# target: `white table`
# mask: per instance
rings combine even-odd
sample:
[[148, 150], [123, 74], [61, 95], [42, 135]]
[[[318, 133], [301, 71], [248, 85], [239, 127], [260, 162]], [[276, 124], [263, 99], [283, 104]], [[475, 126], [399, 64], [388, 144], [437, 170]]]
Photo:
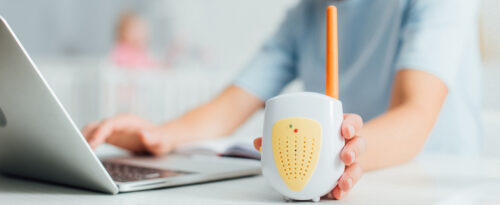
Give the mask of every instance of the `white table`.
[[[340, 201], [324, 200], [319, 203], [347, 204], [500, 204], [500, 159], [480, 159], [437, 156], [423, 156], [418, 159], [403, 165], [388, 169], [366, 173], [347, 198]], [[262, 176], [223, 181], [203, 184], [115, 195], [109, 195], [37, 182], [0, 176], [0, 204], [104, 204], [108, 205], [119, 204], [247, 204], [255, 203], [268, 204], [284, 203], [280, 195], [270, 187]]]

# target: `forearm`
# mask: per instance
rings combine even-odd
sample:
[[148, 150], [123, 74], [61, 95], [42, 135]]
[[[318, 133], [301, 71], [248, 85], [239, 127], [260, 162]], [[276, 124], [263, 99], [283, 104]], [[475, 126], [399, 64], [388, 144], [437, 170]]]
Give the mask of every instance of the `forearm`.
[[360, 163], [364, 170], [372, 170], [391, 166], [403, 163], [412, 159], [420, 152], [437, 119], [448, 92], [448, 88], [440, 79], [433, 75], [425, 72], [410, 69], [406, 69], [396, 73], [390, 105], [387, 112], [366, 123], [360, 133], [366, 140], [367, 152], [360, 159]]
[[181, 144], [189, 142], [226, 136], [230, 134], [249, 117], [257, 110], [263, 106], [263, 102], [249, 93], [235, 86], [230, 86], [212, 101], [193, 110], [187, 113], [181, 117], [175, 120], [162, 125], [162, 129], [169, 135], [176, 139], [176, 144]]
[[360, 134], [365, 138], [367, 145], [367, 151], [360, 160], [360, 162], [364, 170], [370, 170], [382, 168], [403, 163], [410, 160], [418, 154], [422, 148], [433, 126], [435, 120], [433, 113], [409, 104], [396, 107], [376, 118], [366, 123]]

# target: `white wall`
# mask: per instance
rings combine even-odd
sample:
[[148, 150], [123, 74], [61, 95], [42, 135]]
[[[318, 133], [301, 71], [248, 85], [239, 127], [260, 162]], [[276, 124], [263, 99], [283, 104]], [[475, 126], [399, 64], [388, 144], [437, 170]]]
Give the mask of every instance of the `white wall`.
[[150, 25], [151, 35], [151, 47], [161, 54], [165, 48], [174, 38], [183, 38], [191, 45], [206, 48], [214, 57], [217, 65], [232, 67], [237, 66], [252, 53], [265, 37], [271, 33], [284, 14], [285, 10], [298, 1], [296, 0], [183, 0], [150, 0], [146, 1], [136, 0], [84, 0], [46, 0], [42, 1], [20, 0], [0, 0], [0, 15], [4, 16], [9, 22], [31, 54], [37, 56], [67, 56], [84, 55], [101, 56], [106, 54], [112, 48], [117, 19], [120, 13], [126, 10], [132, 10], [145, 18]]
[[482, 110], [483, 128], [483, 150], [485, 154], [493, 156], [500, 156], [500, 92], [498, 92], [498, 88], [500, 88], [500, 1], [496, 0], [482, 0], [481, 15], [481, 22], [480, 27], [481, 31], [483, 56], [484, 61], [483, 78], [483, 106]]
[[165, 5], [165, 9], [168, 13], [174, 35], [183, 35], [190, 39], [193, 44], [200, 45], [210, 50], [215, 54], [214, 58], [218, 65], [228, 69], [241, 68], [244, 64], [260, 46], [265, 39], [273, 32], [283, 17], [286, 10], [297, 2], [297, 0], [218, 0], [190, 0], [186, 1], [168, 0]]
[[500, 61], [500, 0], [482, 0], [481, 23], [481, 30], [483, 53], [484, 59], [487, 61]]

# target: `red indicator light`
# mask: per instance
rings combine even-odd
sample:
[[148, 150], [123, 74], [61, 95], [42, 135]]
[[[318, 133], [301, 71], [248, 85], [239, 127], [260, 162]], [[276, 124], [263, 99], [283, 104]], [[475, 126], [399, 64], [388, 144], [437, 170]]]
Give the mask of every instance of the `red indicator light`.
[[294, 133], [297, 133], [298, 131], [298, 129], [294, 129]]

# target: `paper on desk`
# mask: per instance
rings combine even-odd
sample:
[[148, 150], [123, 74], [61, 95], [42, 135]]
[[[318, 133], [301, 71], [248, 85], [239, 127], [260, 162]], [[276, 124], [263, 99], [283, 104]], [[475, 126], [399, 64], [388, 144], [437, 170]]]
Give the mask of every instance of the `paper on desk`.
[[214, 155], [237, 157], [249, 158], [256, 159], [260, 159], [260, 153], [254, 149], [253, 142], [254, 137], [227, 137], [222, 139], [210, 140], [203, 141], [187, 144], [179, 147], [173, 152], [183, 154], [191, 154]]

